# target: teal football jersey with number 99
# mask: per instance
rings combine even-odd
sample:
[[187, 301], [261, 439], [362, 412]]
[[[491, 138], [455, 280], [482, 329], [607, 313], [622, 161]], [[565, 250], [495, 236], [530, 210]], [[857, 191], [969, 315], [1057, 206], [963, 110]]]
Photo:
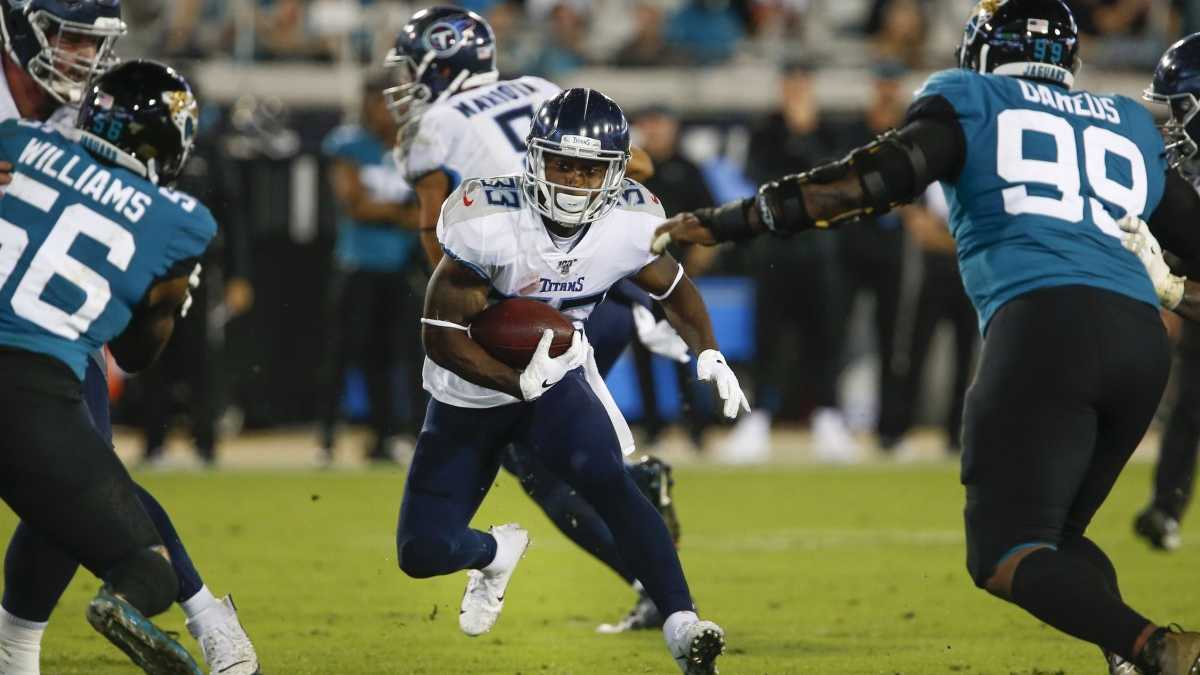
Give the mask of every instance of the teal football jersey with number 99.
[[956, 69], [939, 72], [930, 77], [915, 97], [942, 96], [954, 109], [966, 140], [966, 157], [956, 181], [943, 184], [950, 210], [950, 230], [956, 240], [963, 283], [979, 315], [981, 333], [993, 315], [1006, 301], [1037, 288], [1079, 284], [1107, 289], [1158, 306], [1154, 289], [1139, 259], [1121, 247], [1118, 220], [1129, 212], [1147, 220], [1157, 206], [1164, 189], [1166, 166], [1162, 139], [1149, 112], [1137, 102], [1119, 95], [1100, 95], [1017, 78]]

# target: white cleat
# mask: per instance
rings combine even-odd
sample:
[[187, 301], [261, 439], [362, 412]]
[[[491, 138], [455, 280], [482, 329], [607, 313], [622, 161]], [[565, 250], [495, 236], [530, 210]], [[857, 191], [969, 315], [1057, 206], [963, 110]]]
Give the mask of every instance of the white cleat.
[[220, 602], [187, 621], [188, 631], [200, 644], [205, 662], [213, 675], [259, 675], [261, 671], [255, 650], [237, 615], [236, 608], [230, 596], [226, 596]]
[[517, 565], [527, 550], [530, 540], [528, 531], [516, 524], [507, 524], [492, 527], [489, 531], [497, 541], [497, 551], [494, 560], [482, 570], [469, 570], [467, 586], [462, 599], [459, 620], [460, 628], [466, 635], [474, 637], [490, 631], [496, 623], [503, 607], [506, 588]]
[[678, 626], [665, 636], [672, 657], [685, 675], [718, 675], [716, 660], [725, 650], [724, 631], [716, 623], [697, 619]]

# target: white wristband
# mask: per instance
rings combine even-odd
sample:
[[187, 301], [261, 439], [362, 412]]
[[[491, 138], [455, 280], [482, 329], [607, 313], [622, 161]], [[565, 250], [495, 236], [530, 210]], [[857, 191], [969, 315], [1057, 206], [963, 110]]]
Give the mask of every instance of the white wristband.
[[435, 326], [439, 327], [455, 329], [469, 332], [469, 327], [450, 322], [421, 317], [420, 321], [422, 324]]
[[671, 295], [685, 274], [682, 265], [679, 265], [677, 269], [677, 273], [673, 281], [667, 290], [663, 294], [659, 295], [648, 293], [649, 297], [656, 301], [662, 301]]

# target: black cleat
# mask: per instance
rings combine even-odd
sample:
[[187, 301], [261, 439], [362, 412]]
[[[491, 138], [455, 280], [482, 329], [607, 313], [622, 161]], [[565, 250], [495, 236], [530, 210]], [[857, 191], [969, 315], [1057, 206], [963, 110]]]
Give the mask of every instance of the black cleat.
[[188, 652], [171, 637], [157, 627], [124, 599], [114, 594], [105, 585], [87, 607], [87, 618], [92, 627], [125, 653], [137, 666], [150, 675], [204, 675]]
[[637, 602], [627, 615], [615, 624], [602, 624], [596, 628], [598, 633], [607, 634], [613, 634], [631, 631], [655, 629], [661, 628], [664, 622], [664, 618], [648, 595], [643, 590], [639, 590]]
[[644, 456], [640, 461], [629, 466], [629, 470], [638, 487], [659, 512], [668, 528], [674, 543], [678, 546], [681, 530], [673, 499], [673, 479], [671, 466], [658, 458]]
[[1134, 530], [1137, 535], [1147, 541], [1152, 548], [1168, 552], [1178, 549], [1181, 544], [1180, 526], [1178, 520], [1154, 506], [1150, 506], [1138, 514], [1134, 522]]
[[1177, 626], [1173, 625], [1168, 628], [1160, 628], [1151, 635], [1138, 657], [1138, 671], [1145, 675], [1200, 675], [1200, 633], [1183, 631]]

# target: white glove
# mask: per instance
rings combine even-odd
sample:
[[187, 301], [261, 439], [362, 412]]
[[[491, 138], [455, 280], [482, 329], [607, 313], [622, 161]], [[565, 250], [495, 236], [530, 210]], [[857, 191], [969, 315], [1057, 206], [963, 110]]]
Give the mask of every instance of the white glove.
[[186, 317], [193, 303], [193, 299], [191, 295], [191, 290], [197, 288], [200, 284], [200, 278], [202, 267], [200, 263], [196, 263], [188, 278], [188, 290], [183, 303], [180, 309], [180, 318]]
[[1186, 279], [1173, 274], [1164, 259], [1161, 246], [1143, 221], [1135, 215], [1130, 214], [1119, 220], [1118, 225], [1124, 233], [1121, 238], [1122, 246], [1136, 255], [1146, 269], [1153, 284], [1161, 305], [1168, 310], [1174, 310], [1182, 300]]
[[569, 372], [585, 363], [591, 347], [579, 329], [574, 331], [570, 348], [563, 354], [555, 358], [550, 357], [549, 350], [553, 339], [554, 331], [546, 329], [529, 363], [518, 379], [524, 401], [532, 401], [538, 398], [564, 377]]
[[697, 376], [700, 381], [715, 382], [718, 394], [724, 403], [723, 412], [726, 417], [732, 419], [736, 418], [740, 409], [749, 412], [750, 408], [747, 398], [741, 389], [736, 376], [726, 363], [725, 358], [719, 351], [709, 349], [700, 353], [697, 358]]
[[651, 352], [671, 359], [684, 364], [689, 360], [687, 344], [667, 320], [657, 321], [649, 308], [635, 302], [632, 306], [632, 313], [639, 340]]

